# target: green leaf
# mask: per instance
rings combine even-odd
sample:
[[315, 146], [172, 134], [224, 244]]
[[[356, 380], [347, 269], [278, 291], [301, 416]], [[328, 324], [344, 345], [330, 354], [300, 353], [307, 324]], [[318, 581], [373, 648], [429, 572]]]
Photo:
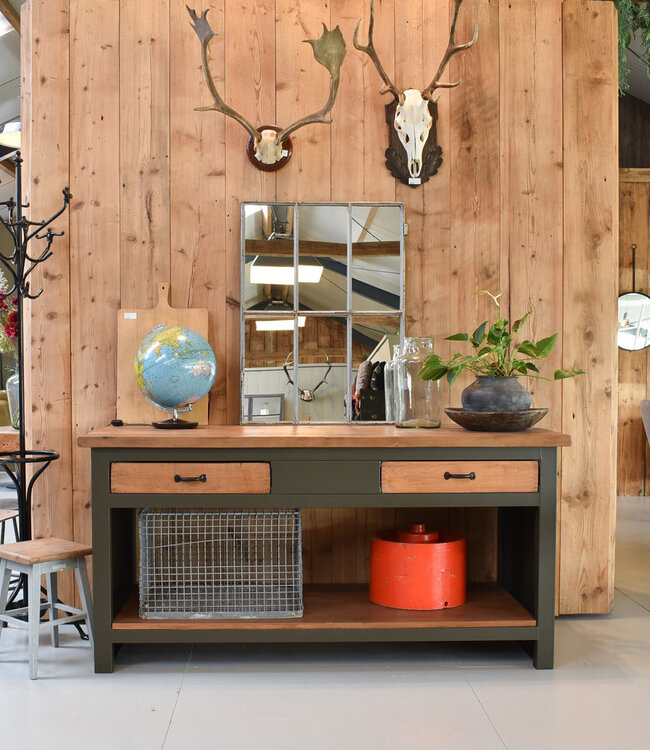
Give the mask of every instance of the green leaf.
[[518, 352], [534, 358], [538, 358], [539, 354], [536, 346], [531, 341], [527, 340], [522, 342], [521, 342], [517, 350]]
[[578, 370], [561, 370], [557, 369], [554, 374], [554, 381], [575, 377], [579, 375], [585, 374], [584, 371]]
[[487, 346], [485, 346], [478, 351], [477, 356], [479, 358], [484, 356], [493, 352], [493, 347]]
[[456, 341], [468, 341], [469, 337], [467, 333], [457, 333], [450, 336], [446, 337], [445, 336], [445, 340]]
[[539, 373], [539, 369], [533, 363], [529, 362], [528, 362], [526, 363], [525, 363], [527, 370]]
[[542, 339], [535, 344], [536, 348], [538, 352], [538, 357], [542, 358], [548, 356], [554, 348], [557, 338], [557, 334], [553, 334], [552, 336]]
[[518, 333], [521, 329], [525, 321], [532, 315], [532, 311], [528, 311], [523, 317], [519, 319], [514, 322], [512, 328], [513, 332]]
[[498, 326], [498, 324], [494, 324], [490, 329], [487, 338], [488, 343], [495, 345], [500, 342], [504, 332], [502, 327]]
[[448, 371], [447, 379], [449, 386], [452, 386], [462, 372], [463, 371], [459, 368]]
[[471, 337], [471, 342], [476, 349], [482, 343], [486, 336], [485, 331], [489, 321], [484, 321], [474, 332]]

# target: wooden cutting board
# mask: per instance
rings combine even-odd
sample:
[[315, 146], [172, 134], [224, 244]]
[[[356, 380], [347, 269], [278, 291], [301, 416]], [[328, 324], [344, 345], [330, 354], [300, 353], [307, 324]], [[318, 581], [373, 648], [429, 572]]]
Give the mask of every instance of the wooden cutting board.
[[[170, 284], [161, 282], [158, 286], [158, 301], [155, 307], [148, 309], [121, 309], [118, 316], [117, 341], [117, 418], [127, 423], [146, 423], [168, 419], [171, 415], [150, 405], [140, 391], [135, 378], [134, 363], [136, 352], [145, 335], [157, 325], [176, 326], [184, 326], [195, 331], [208, 340], [208, 310], [196, 308], [172, 308], [169, 304]], [[208, 406], [209, 394], [198, 402], [192, 405], [192, 411], [181, 417], [203, 424], [208, 424]]]

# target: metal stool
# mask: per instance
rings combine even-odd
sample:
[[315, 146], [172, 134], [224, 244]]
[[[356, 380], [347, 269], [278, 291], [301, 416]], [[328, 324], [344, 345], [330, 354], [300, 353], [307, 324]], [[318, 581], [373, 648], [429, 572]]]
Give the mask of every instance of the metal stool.
[[[30, 679], [36, 679], [39, 637], [41, 628], [51, 629], [52, 647], [58, 647], [58, 628], [64, 624], [86, 620], [91, 648], [93, 643], [93, 613], [85, 557], [93, 552], [90, 546], [56, 538], [44, 538], [0, 546], [0, 621], [28, 629], [29, 638], [30, 664]], [[79, 609], [66, 605], [57, 603], [57, 572], [74, 569], [83, 609]], [[28, 606], [11, 610], [11, 615], [6, 609], [12, 569], [26, 575], [28, 583]], [[48, 602], [41, 602], [41, 575], [47, 575]], [[48, 607], [50, 619], [43, 623], [39, 622], [42, 607]], [[58, 618], [58, 610], [72, 614], [63, 618]], [[16, 616], [27, 614], [27, 622]]]

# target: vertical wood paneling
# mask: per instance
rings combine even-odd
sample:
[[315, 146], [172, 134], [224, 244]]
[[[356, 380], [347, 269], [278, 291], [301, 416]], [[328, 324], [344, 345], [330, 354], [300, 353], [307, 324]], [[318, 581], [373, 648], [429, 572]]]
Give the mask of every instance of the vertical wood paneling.
[[[616, 11], [611, 3], [567, 1], [563, 3], [564, 100], [572, 106], [564, 106], [564, 284], [563, 363], [566, 368], [585, 368], [587, 375], [564, 384], [563, 429], [577, 439], [565, 459], [562, 478], [560, 612], [606, 612], [613, 598], [614, 530], [615, 526], [616, 410], [617, 366], [615, 344], [616, 325], [614, 301], [617, 293], [618, 186]], [[597, 131], [584, 125], [595, 118], [600, 122]]]
[[[31, 343], [31, 362], [26, 361], [27, 376], [25, 398], [28, 409], [31, 401], [31, 414], [27, 413], [28, 448], [54, 450], [60, 453], [60, 459], [52, 463], [36, 484], [33, 499], [33, 532], [36, 537], [52, 535], [73, 539], [72, 486], [72, 438], [70, 332], [70, 214], [66, 211], [52, 226], [54, 231], [65, 231], [65, 236], [55, 238], [54, 253], [33, 275], [31, 281], [32, 292], [44, 288], [43, 295], [26, 308], [27, 316], [31, 315], [31, 326], [26, 341]], [[45, 219], [60, 209], [62, 202], [61, 189], [69, 184], [69, 20], [67, 0], [33, 0], [31, 13], [33, 30], [31, 53], [30, 88], [32, 104], [29, 131], [32, 146], [28, 173], [24, 182], [25, 198], [31, 204], [28, 213], [32, 220]], [[71, 579], [67, 576], [61, 590], [61, 598], [72, 601]], [[40, 243], [33, 240], [32, 254]]]
[[[181, 3], [124, 0], [96, 9], [85, 0], [34, 0], [34, 27], [26, 17], [24, 50], [34, 51], [23, 88], [25, 113], [34, 97], [34, 116], [23, 124], [33, 155], [27, 188], [39, 218], [55, 208], [70, 168], [75, 200], [70, 214], [72, 250], [68, 263], [67, 237], [57, 240], [42, 298], [33, 305], [32, 353], [34, 408], [31, 423], [34, 444], [63, 452], [37, 499], [37, 530], [87, 540], [88, 458], [71, 446], [73, 436], [105, 423], [115, 406], [113, 359], [115, 307], [151, 305], [156, 283], [171, 280], [175, 305], [208, 306], [219, 374], [212, 398], [210, 421], [235, 423], [239, 420], [240, 210], [241, 201], [300, 200], [404, 201], [410, 230], [407, 240], [407, 333], [435, 336], [437, 352], [450, 353], [440, 337], [471, 327], [492, 312], [489, 300], [472, 297], [478, 288], [504, 292], [504, 312], [534, 306], [539, 336], [562, 329], [562, 344], [551, 364], [588, 369], [589, 376], [564, 386], [564, 404], [558, 386], [545, 385], [534, 395], [553, 409], [546, 426], [561, 424], [574, 440], [565, 464], [560, 548], [562, 611], [607, 611], [612, 583], [610, 536], [613, 528], [614, 358], [610, 341], [614, 327], [616, 204], [615, 32], [611, 4], [566, 0], [561, 20], [558, 0], [464, 0], [456, 41], [470, 40], [476, 23], [481, 27], [477, 46], [453, 58], [446, 80], [464, 79], [459, 88], [439, 93], [438, 137], [444, 157], [440, 173], [415, 190], [395, 181], [383, 166], [387, 135], [379, 78], [370, 60], [352, 47], [355, 19], [363, 17], [361, 40], [366, 41], [369, 0], [239, 0], [235, 3], [212, 0], [209, 19], [217, 35], [211, 42], [212, 73], [227, 101], [256, 123], [284, 125], [322, 106], [328, 94], [329, 75], [302, 40], [320, 35], [323, 23], [343, 26], [348, 50], [332, 124], [307, 126], [294, 135], [294, 159], [279, 173], [258, 172], [245, 157], [246, 134], [240, 125], [215, 112], [194, 112], [194, 107], [209, 101], [200, 65], [200, 47]], [[396, 86], [424, 88], [433, 75], [448, 39], [451, 0], [384, 0], [376, 6], [375, 45]], [[313, 510], [303, 514], [306, 581], [367, 580], [368, 541], [374, 529], [408, 523], [408, 514], [383, 509]], [[495, 514], [490, 511], [430, 514], [431, 523], [456, 525], [473, 540], [469, 568], [472, 579], [494, 576]], [[73, 10], [72, 79], [68, 84], [67, 6]], [[565, 222], [563, 241], [558, 236], [563, 201]], [[458, 402], [463, 383], [455, 384], [451, 402]], [[583, 125], [598, 116], [598, 131]], [[71, 483], [70, 455], [74, 455], [74, 487]], [[564, 127], [564, 155], [557, 151]]]
[[[201, 307], [209, 310], [209, 334], [217, 362], [217, 376], [210, 395], [209, 423], [224, 424], [227, 419], [227, 321], [225, 312], [226, 284], [226, 253], [219, 250], [225, 246], [225, 116], [214, 112], [196, 112], [193, 108], [212, 104], [200, 60], [200, 43], [190, 24], [190, 19], [184, 3], [170, 5], [170, 58], [175, 62], [170, 67], [170, 89], [173, 102], [170, 112], [170, 240], [171, 302], [173, 307]], [[224, 55], [224, 22], [223, 1], [209, 4], [208, 20], [216, 35], [211, 41], [210, 50], [221, 75]]]
[[[275, 109], [275, 77], [276, 5], [274, 1], [241, 0], [238, 4], [225, 3], [225, 58], [214, 58], [213, 75], [218, 86], [223, 85], [225, 69], [225, 90], [228, 103], [243, 114], [256, 125], [274, 124], [276, 120]], [[240, 343], [240, 272], [241, 256], [240, 229], [241, 201], [275, 201], [275, 173], [260, 172], [249, 161], [245, 152], [248, 135], [242, 126], [228, 118], [225, 122], [226, 132], [226, 175], [225, 254], [227, 351], [226, 356], [227, 423], [237, 424], [240, 417], [240, 376], [239, 371]]]
[[[618, 349], [618, 438], [617, 495], [644, 495], [648, 493], [648, 443], [640, 413], [640, 401], [648, 398], [648, 350], [634, 352]], [[622, 182], [620, 188], [619, 283], [619, 295], [636, 290], [648, 295], [650, 240], [649, 232], [650, 212], [650, 182]], [[636, 275], [633, 274], [633, 255], [632, 244], [636, 244]]]
[[[479, 39], [474, 47], [451, 58], [449, 80], [463, 79], [461, 85], [450, 93], [452, 147], [449, 151], [451, 175], [451, 205], [453, 209], [451, 225], [451, 267], [450, 280], [452, 332], [473, 330], [478, 323], [494, 315], [492, 305], [488, 297], [474, 298], [475, 291], [486, 289], [494, 294], [507, 287], [508, 280], [500, 276], [500, 167], [499, 0], [465, 0], [459, 16], [456, 35], [458, 43], [471, 39], [477, 23], [479, 27]], [[451, 399], [453, 405], [460, 405], [460, 392], [472, 379], [465, 375], [454, 384]], [[503, 302], [507, 306], [507, 294]]]
[[[100, 424], [107, 424], [115, 415], [115, 403], [106, 395], [116, 392], [116, 317], [120, 305], [119, 174], [117, 170], [106, 171], [105, 166], [113, 161], [119, 150], [119, 77], [116, 73], [119, 65], [119, 4], [98, 4], [89, 0], [73, 0], [70, 4], [71, 19], [70, 74], [70, 150], [76, 157], [70, 160], [72, 201], [70, 209], [70, 276], [73, 301], [71, 308], [72, 416], [75, 433], [85, 432]], [[85, 543], [91, 543], [90, 455], [73, 442], [73, 506], [74, 538]], [[96, 175], [102, 175], [102, 191], [97, 190]]]
[[[322, 108], [328, 99], [330, 79], [328, 71], [315, 60], [311, 45], [303, 41], [321, 37], [324, 22], [330, 29], [330, 9], [328, 0], [276, 0], [276, 124], [280, 127], [286, 127], [297, 120]], [[276, 173], [277, 200], [329, 201], [331, 196], [330, 125], [314, 124], [295, 131], [291, 136], [294, 148], [292, 158], [288, 165]]]
[[[500, 4], [499, 32], [500, 38], [501, 158], [501, 255], [503, 262], [501, 290], [509, 287], [510, 320], [516, 320], [529, 310], [535, 311], [521, 336], [535, 341], [562, 330], [562, 227], [563, 217], [562, 194], [562, 129], [557, 117], [562, 108], [562, 61], [561, 0], [533, 3], [526, 0], [503, 0]], [[549, 406], [549, 413], [544, 422], [544, 428], [561, 429], [562, 385], [530, 378], [527, 383], [535, 406]], [[562, 339], [560, 335], [555, 350], [540, 366], [543, 374], [550, 377], [562, 362]]]
[[[451, 202], [452, 158], [451, 109], [450, 90], [438, 89], [438, 117], [436, 125], [438, 142], [442, 149], [443, 161], [438, 173], [418, 191], [402, 185], [403, 192], [409, 191], [410, 195], [405, 196], [409, 209], [412, 200], [421, 199], [422, 219], [412, 222], [408, 213], [409, 233], [406, 246], [411, 249], [410, 262], [414, 272], [409, 291], [412, 297], [409, 303], [411, 329], [415, 335], [434, 336], [434, 351], [447, 358], [452, 352], [452, 343], [443, 339], [455, 331], [451, 316], [451, 288], [449, 284], [437, 285], [433, 294], [432, 278], [449, 278], [451, 274], [451, 229], [452, 211]], [[448, 42], [453, 4], [447, 0], [426, 0], [423, 4], [423, 36], [425, 40], [421, 83], [417, 86], [422, 89], [429, 84], [445, 52]], [[443, 405], [449, 405], [450, 395], [446, 383], [441, 383]], [[452, 81], [449, 66], [442, 76], [443, 82]], [[413, 312], [422, 309], [422, 318]]]
[[157, 283], [170, 281], [169, 139], [170, 82], [169, 53], [169, 0], [159, 0], [148, 5], [145, 13], [141, 0], [121, 0], [120, 5], [120, 137], [119, 168], [122, 188], [120, 210], [121, 236], [121, 307], [146, 307], [154, 305]]
[[[331, 26], [340, 25], [348, 51], [341, 70], [341, 82], [335, 106], [331, 114], [331, 201], [358, 201], [362, 195], [364, 201], [395, 202], [395, 180], [384, 166], [388, 138], [383, 106], [391, 97], [378, 95], [382, 82], [369, 56], [354, 49], [353, 36], [357, 20], [363, 19], [359, 35], [360, 43], [366, 45], [370, 8], [368, 0], [335, 0], [331, 4]], [[394, 70], [394, 0], [385, 0], [375, 4], [374, 44], [384, 68], [392, 75]]]

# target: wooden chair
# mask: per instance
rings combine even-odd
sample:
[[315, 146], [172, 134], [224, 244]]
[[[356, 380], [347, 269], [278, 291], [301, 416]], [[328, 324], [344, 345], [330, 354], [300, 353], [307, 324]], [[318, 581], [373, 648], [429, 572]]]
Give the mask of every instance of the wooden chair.
[[[93, 613], [85, 557], [93, 552], [90, 546], [56, 538], [45, 538], [29, 541], [0, 545], [0, 621], [28, 629], [30, 660], [30, 679], [36, 679], [40, 629], [50, 629], [53, 648], [58, 646], [58, 628], [64, 624], [86, 620], [91, 648], [93, 644]], [[81, 609], [57, 603], [57, 572], [74, 569], [82, 605]], [[12, 569], [26, 575], [28, 580], [28, 606], [6, 611]], [[48, 599], [45, 603], [41, 601], [41, 575], [46, 575]], [[41, 624], [40, 615], [43, 607], [49, 608], [49, 620]], [[60, 610], [69, 615], [62, 618], [57, 617]], [[27, 614], [27, 622], [17, 616]]]

